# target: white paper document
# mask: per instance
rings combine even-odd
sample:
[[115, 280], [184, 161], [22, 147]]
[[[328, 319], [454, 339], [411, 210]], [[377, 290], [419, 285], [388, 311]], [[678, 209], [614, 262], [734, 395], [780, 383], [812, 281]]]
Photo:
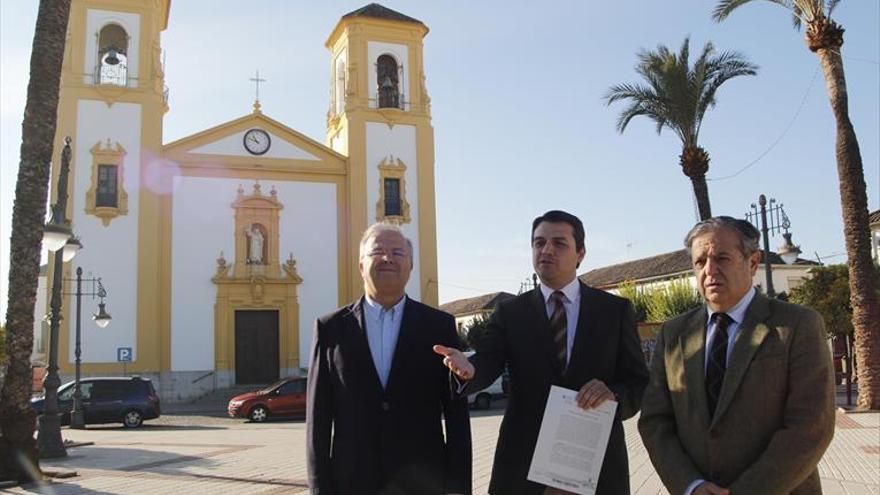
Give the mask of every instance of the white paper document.
[[548, 398], [538, 439], [527, 478], [532, 481], [577, 494], [593, 495], [595, 492], [618, 402], [609, 400], [604, 402], [597, 408], [586, 410], [579, 408], [575, 399], [578, 392], [552, 385]]

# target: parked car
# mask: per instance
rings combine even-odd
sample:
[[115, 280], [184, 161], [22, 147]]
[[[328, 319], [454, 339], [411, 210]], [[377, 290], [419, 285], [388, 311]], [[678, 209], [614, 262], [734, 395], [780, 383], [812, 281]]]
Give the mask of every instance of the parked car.
[[297, 376], [285, 378], [265, 388], [236, 396], [229, 401], [228, 408], [228, 416], [235, 418], [247, 418], [255, 422], [261, 422], [271, 417], [286, 417], [304, 414], [306, 409], [306, 377]]
[[[507, 369], [490, 385], [484, 389], [469, 395], [468, 396], [468, 403], [474, 409], [490, 409], [492, 401], [506, 396], [509, 388], [509, 379]], [[475, 351], [466, 351], [464, 356], [469, 357], [473, 355]]]
[[505, 381], [503, 373], [488, 387], [475, 393], [468, 395], [468, 401], [473, 409], [489, 409], [493, 400], [501, 398], [505, 395], [503, 383]]
[[[132, 377], [106, 377], [80, 379], [80, 386], [85, 424], [95, 424], [120, 422], [127, 428], [136, 428], [141, 426], [143, 421], [160, 417], [161, 410], [159, 398], [150, 379], [134, 376]], [[68, 382], [58, 388], [58, 405], [62, 425], [69, 425], [71, 411], [73, 407], [74, 382]], [[45, 397], [41, 396], [31, 399], [31, 405], [38, 415], [43, 412]]]

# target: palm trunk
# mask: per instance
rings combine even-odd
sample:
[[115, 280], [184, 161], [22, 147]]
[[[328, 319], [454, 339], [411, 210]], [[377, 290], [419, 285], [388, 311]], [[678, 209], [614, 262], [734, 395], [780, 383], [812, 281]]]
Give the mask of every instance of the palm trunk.
[[62, 65], [71, 0], [40, 0], [30, 63], [30, 77], [23, 123], [19, 170], [15, 196], [10, 243], [10, 262], [6, 332], [7, 373], [0, 397], [0, 480], [31, 481], [40, 477], [36, 444], [34, 440], [35, 415], [30, 405], [32, 374], [30, 358], [32, 353], [34, 312], [43, 228], [46, 207]]
[[856, 136], [848, 115], [848, 98], [841, 55], [838, 46], [833, 48], [821, 48], [816, 51], [823, 71], [832, 109], [837, 124], [836, 154], [845, 239], [850, 275], [849, 279], [855, 341], [855, 353], [859, 384], [858, 407], [862, 409], [880, 409], [880, 301], [877, 296], [877, 287], [873, 277], [866, 189], [862, 161]]
[[707, 182], [704, 174], [698, 175], [690, 178], [692, 183], [693, 188], [696, 199], [701, 222], [712, 217]]

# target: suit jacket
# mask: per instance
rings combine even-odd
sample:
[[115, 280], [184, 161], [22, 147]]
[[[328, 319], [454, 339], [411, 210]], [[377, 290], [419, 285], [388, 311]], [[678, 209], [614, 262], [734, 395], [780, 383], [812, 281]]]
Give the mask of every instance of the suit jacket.
[[361, 298], [358, 302], [342, 308], [317, 320], [313, 341], [307, 400], [307, 458], [311, 494], [415, 495], [471, 492], [471, 450], [469, 417], [466, 399], [453, 399], [449, 391], [447, 369], [431, 347], [436, 344], [459, 347], [453, 316], [409, 299], [405, 302], [400, 331], [386, 388], [382, 386], [371, 355], [365, 331]]
[[580, 283], [581, 298], [576, 334], [567, 368], [563, 372], [556, 358], [544, 298], [539, 288], [500, 303], [491, 317], [486, 333], [476, 347], [476, 353], [470, 359], [475, 368], [475, 375], [463, 391], [470, 394], [491, 384], [508, 365], [510, 374], [511, 393], [499, 433], [489, 492], [500, 495], [526, 495], [542, 493], [545, 486], [526, 480], [551, 384], [577, 390], [591, 379], [601, 379], [615, 394], [620, 404], [612, 429], [597, 488], [597, 494], [629, 494], [628, 462], [621, 420], [631, 417], [638, 411], [642, 392], [649, 378], [636, 329], [635, 314], [627, 300]]
[[815, 311], [756, 294], [748, 308], [733, 345], [714, 417], [709, 417], [705, 386], [705, 343], [707, 311], [704, 306], [664, 323], [660, 331], [651, 368], [651, 380], [644, 396], [639, 429], [649, 455], [663, 482], [672, 493], [682, 493], [694, 479], [703, 479], [731, 489], [733, 494], [821, 494], [821, 486], [816, 466], [832, 438], [834, 427], [834, 397], [832, 364], [821, 317]]

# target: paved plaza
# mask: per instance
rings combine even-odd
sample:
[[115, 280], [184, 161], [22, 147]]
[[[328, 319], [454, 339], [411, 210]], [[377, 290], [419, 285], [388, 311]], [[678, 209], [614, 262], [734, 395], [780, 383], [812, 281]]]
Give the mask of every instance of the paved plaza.
[[[62, 429], [64, 439], [80, 442], [95, 442], [91, 445], [71, 448], [66, 459], [43, 461], [43, 470], [76, 471], [76, 476], [52, 481], [41, 486], [34, 485], [0, 490], [4, 493], [27, 494], [35, 493], [64, 495], [145, 494], [165, 495], [170, 494], [308, 494], [305, 459], [305, 423], [301, 420], [279, 421], [257, 424], [220, 417], [193, 415], [167, 415], [157, 421], [148, 422], [140, 429], [133, 431], [114, 426], [96, 426], [83, 430]], [[838, 413], [834, 440], [819, 466], [826, 495], [880, 495], [880, 413], [846, 414]], [[474, 495], [486, 494], [502, 410], [473, 413]], [[633, 494], [665, 494], [637, 433], [635, 419], [625, 422]]]

